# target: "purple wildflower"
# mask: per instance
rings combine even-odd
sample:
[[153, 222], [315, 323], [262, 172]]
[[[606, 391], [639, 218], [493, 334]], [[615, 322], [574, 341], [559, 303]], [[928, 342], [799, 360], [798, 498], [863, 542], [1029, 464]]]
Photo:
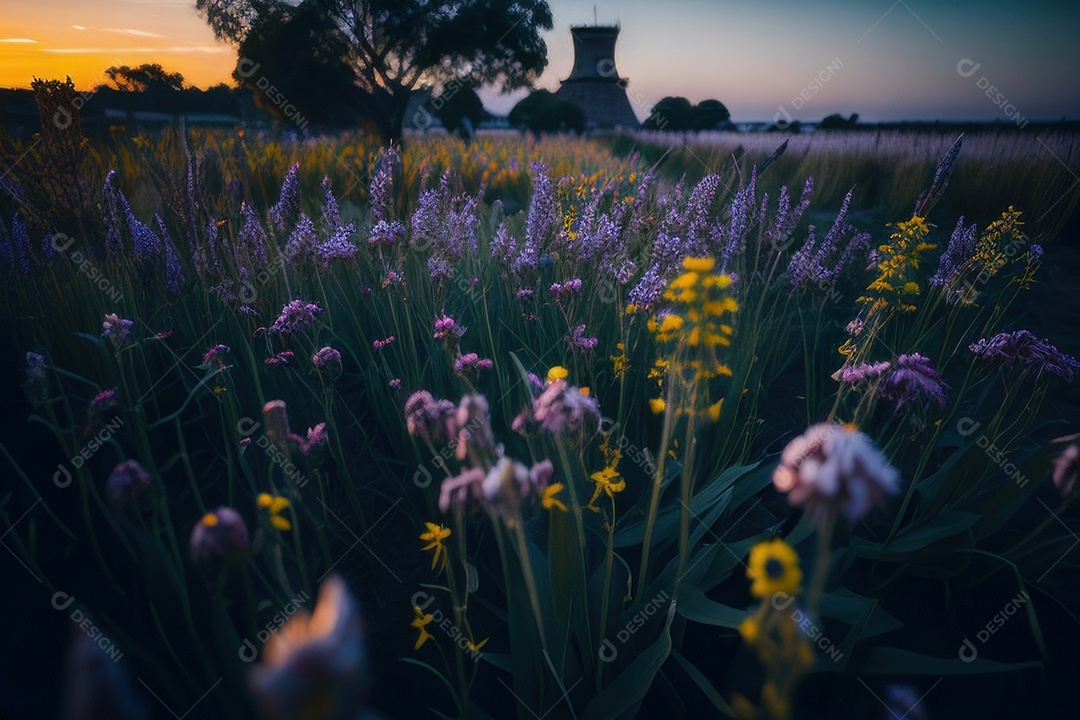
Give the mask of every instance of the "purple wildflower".
[[295, 227], [290, 234], [285, 247], [285, 254], [290, 263], [296, 262], [297, 258], [309, 258], [313, 256], [318, 246], [318, 240], [314, 225], [311, 219], [302, 214]]
[[268, 365], [287, 365], [295, 355], [292, 351], [283, 351], [270, 358], [265, 359], [264, 363]]
[[388, 386], [392, 389], [396, 390], [400, 388], [402, 382], [400, 378], [394, 378], [388, 382]]
[[268, 213], [270, 227], [277, 237], [287, 237], [291, 232], [301, 216], [301, 205], [299, 175], [299, 163], [294, 163], [290, 168], [283, 182], [278, 203], [271, 207]]
[[522, 411], [512, 423], [512, 429], [516, 432], [525, 432], [536, 426], [553, 434], [569, 435], [581, 432], [595, 433], [599, 429], [600, 416], [598, 404], [594, 398], [583, 394], [575, 387], [569, 386], [566, 381], [560, 379], [548, 384], [541, 394], [533, 401], [532, 406]]
[[284, 306], [280, 315], [270, 328], [271, 332], [282, 334], [291, 334], [309, 327], [315, 323], [315, 316], [321, 313], [322, 309], [315, 304], [307, 303], [297, 299], [292, 301]]
[[134, 322], [127, 319], [121, 318], [115, 313], [111, 313], [106, 315], [102, 325], [103, 330], [102, 337], [108, 338], [112, 343], [117, 352], [124, 346], [131, 333], [131, 330], [134, 326]]
[[299, 440], [299, 446], [303, 454], [307, 455], [316, 449], [327, 445], [329, 441], [325, 422], [322, 422], [311, 428], [307, 429], [306, 438]]
[[527, 217], [526, 230], [526, 247], [532, 249], [534, 256], [543, 250], [545, 241], [558, 221], [558, 213], [557, 200], [554, 190], [554, 186], [546, 165], [537, 162], [532, 164], [531, 168], [533, 172], [533, 192]]
[[437, 318], [434, 322], [433, 335], [433, 339], [440, 340], [445, 340], [452, 344], [456, 343], [466, 333], [467, 328], [459, 324], [452, 318], [444, 314], [441, 318]]
[[456, 458], [462, 462], [469, 458], [472, 465], [483, 465], [496, 455], [496, 450], [494, 436], [491, 428], [489, 406], [485, 397], [479, 394], [463, 395], [456, 411], [455, 421], [459, 430], [456, 439]]
[[371, 229], [368, 241], [369, 246], [373, 248], [384, 247], [393, 247], [403, 241], [406, 235], [406, 228], [400, 221], [392, 221], [380, 220]]
[[381, 349], [395, 342], [396, 337], [390, 334], [387, 338], [373, 341], [373, 345], [374, 349]]
[[661, 296], [664, 291], [666, 283], [659, 266], [655, 264], [646, 271], [637, 284], [631, 291], [628, 298], [629, 303], [648, 310]]
[[244, 260], [252, 265], [253, 272], [257, 273], [266, 267], [268, 258], [266, 246], [267, 236], [254, 209], [245, 202], [241, 207], [244, 223], [237, 237], [237, 251]]
[[841, 370], [839, 378], [840, 382], [847, 384], [855, 385], [865, 382], [879, 379], [892, 366], [890, 362], [886, 361], [875, 363], [869, 363], [863, 362], [856, 366], [846, 366]]
[[918, 405], [925, 415], [931, 403], [936, 403], [940, 408], [946, 404], [945, 383], [941, 375], [933, 368], [929, 359], [918, 353], [900, 355], [881, 386], [881, 397], [895, 401], [897, 411], [909, 404]]
[[136, 507], [144, 501], [151, 486], [151, 480], [149, 475], [141, 465], [135, 460], [128, 460], [117, 465], [110, 474], [106, 484], [106, 495], [111, 508], [118, 515]]
[[118, 405], [117, 393], [116, 389], [108, 389], [96, 395], [91, 401], [88, 407], [88, 421], [86, 431], [86, 435], [92, 435], [104, 424], [106, 419]]
[[492, 363], [491, 359], [481, 358], [475, 352], [464, 354], [457, 359], [454, 364], [454, 371], [459, 374], [464, 374], [472, 370], [484, 370], [491, 369]]
[[369, 199], [373, 224], [387, 220], [392, 216], [393, 202], [393, 187], [394, 173], [398, 158], [398, 153], [396, 148], [392, 146], [383, 150], [369, 184]]
[[1065, 442], [1073, 440], [1055, 460], [1053, 468], [1052, 479], [1055, 486], [1063, 498], [1068, 498], [1077, 488], [1080, 477], [1080, 443], [1074, 441], [1080, 439], [1080, 434], [1055, 439], [1053, 442]]
[[220, 356], [229, 351], [229, 347], [223, 344], [216, 344], [204, 353], [202, 365], [207, 368], [211, 367], [224, 368], [225, 364], [224, 359]]
[[354, 227], [351, 223], [338, 229], [334, 235], [319, 245], [315, 251], [316, 255], [321, 267], [325, 270], [329, 269], [331, 262], [335, 260], [348, 260], [353, 258], [357, 252], [357, 248], [347, 239], [354, 233]]
[[1059, 351], [1046, 340], [1040, 340], [1027, 330], [1019, 330], [1012, 333], [1001, 333], [988, 340], [984, 338], [970, 345], [969, 349], [981, 360], [994, 362], [1003, 366], [1012, 368], [1020, 364], [1024, 369], [1036, 368], [1038, 378], [1044, 371], [1058, 376], [1071, 383], [1080, 364], [1074, 357]]
[[408, 398], [404, 406], [407, 428], [410, 435], [432, 443], [446, 444], [457, 438], [459, 430], [456, 420], [457, 409], [453, 403], [447, 400], [435, 400], [429, 392], [422, 390], [414, 393]]
[[856, 251], [869, 247], [870, 235], [864, 232], [860, 232], [846, 220], [854, 190], [850, 190], [846, 195], [833, 225], [819, 246], [812, 225], [806, 242], [792, 257], [788, 267], [789, 280], [793, 288], [811, 286], [823, 287], [833, 284]]
[[324, 194], [324, 199], [321, 210], [324, 228], [327, 232], [332, 233], [336, 232], [341, 225], [341, 220], [339, 208], [335, 197], [332, 191], [329, 176], [324, 176], [322, 183]]
[[944, 285], [953, 280], [956, 275], [967, 261], [971, 259], [974, 253], [977, 240], [977, 224], [973, 224], [969, 227], [964, 228], [964, 217], [961, 215], [955, 227], [945, 251], [942, 253], [937, 271], [929, 280], [930, 284], [936, 286]]
[[288, 454], [290, 450], [290, 439], [293, 435], [290, 428], [286, 403], [280, 399], [267, 402], [262, 408], [265, 434], [277, 448]]
[[517, 249], [517, 241], [510, 233], [504, 220], [500, 224], [494, 236], [491, 241], [491, 248], [492, 256], [498, 260], [501, 265], [508, 266], [511, 262]]
[[582, 280], [579, 278], [575, 278], [563, 283], [555, 283], [551, 284], [549, 291], [555, 298], [558, 302], [573, 295], [581, 292], [582, 286]]
[[249, 536], [248, 531], [239, 513], [229, 507], [222, 506], [204, 515], [196, 525], [191, 535], [190, 548], [192, 559], [199, 566], [215, 566], [219, 563], [234, 564], [246, 558], [249, 550]]
[[588, 351], [595, 349], [599, 342], [597, 337], [585, 337], [585, 324], [579, 324], [573, 328], [570, 335], [564, 338], [564, 341], [572, 348]]
[[26, 362], [26, 376], [27, 382], [39, 382], [45, 380], [46, 376], [45, 371], [45, 357], [38, 353], [32, 351], [28, 351], [25, 356]]
[[342, 372], [342, 358], [339, 351], [329, 346], [326, 346], [316, 352], [312, 359], [314, 365], [317, 372], [326, 382], [331, 384], [336, 381]]

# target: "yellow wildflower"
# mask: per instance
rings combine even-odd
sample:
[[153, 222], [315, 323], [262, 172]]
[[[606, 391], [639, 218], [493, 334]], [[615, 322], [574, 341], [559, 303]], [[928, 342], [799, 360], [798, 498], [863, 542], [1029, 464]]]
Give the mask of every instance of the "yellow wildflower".
[[431, 568], [434, 570], [441, 558], [442, 562], [441, 572], [448, 561], [448, 554], [442, 542], [451, 535], [450, 529], [438, 524], [429, 522], [425, 522], [427, 532], [421, 534], [418, 538], [429, 543], [421, 549], [423, 551], [434, 550]]
[[288, 531], [292, 529], [291, 523], [288, 519], [281, 516], [282, 512], [290, 507], [291, 504], [289, 500], [283, 497], [272, 495], [268, 493], [260, 493], [257, 497], [257, 505], [261, 508], [268, 510], [270, 523], [276, 528], [281, 531]]
[[715, 260], [712, 258], [692, 258], [688, 257], [683, 259], [683, 268], [689, 271], [710, 272], [715, 268]]
[[427, 640], [433, 637], [430, 633], [426, 631], [426, 625], [430, 624], [433, 620], [433, 614], [425, 614], [420, 607], [414, 606], [415, 618], [410, 622], [411, 627], [418, 629], [420, 634], [414, 646], [414, 651], [419, 649]]
[[564, 488], [564, 483], [555, 483], [546, 487], [542, 494], [541, 503], [543, 508], [549, 510], [558, 509], [564, 511], [568, 511], [567, 506], [560, 500], [556, 497]]
[[552, 366], [547, 373], [547, 381], [551, 383], [568, 377], [569, 372], [564, 366]]
[[766, 598], [781, 592], [791, 594], [798, 593], [801, 588], [802, 574], [799, 564], [799, 559], [793, 548], [780, 538], [760, 543], [751, 548], [747, 573], [747, 577], [753, 581], [750, 591], [753, 596], [760, 598]]
[[602, 492], [614, 501], [614, 493], [620, 492], [624, 490], [626, 486], [626, 482], [619, 474], [613, 464], [603, 469], [592, 474], [590, 477], [595, 484], [594, 494], [587, 505], [591, 508]]
[[652, 413], [658, 415], [663, 413], [667, 404], [663, 398], [651, 398], [649, 401], [649, 406]]
[[472, 641], [466, 641], [466, 649], [471, 652], [474, 653], [478, 652], [489, 640], [491, 638], [486, 638], [475, 645]]

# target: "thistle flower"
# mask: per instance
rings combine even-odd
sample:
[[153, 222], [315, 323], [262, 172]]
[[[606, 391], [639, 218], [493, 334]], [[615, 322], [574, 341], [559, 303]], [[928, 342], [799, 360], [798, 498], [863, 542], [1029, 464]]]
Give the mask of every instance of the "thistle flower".
[[368, 697], [370, 682], [364, 623], [357, 603], [340, 577], [335, 574], [322, 583], [313, 614], [299, 609], [278, 632], [271, 634], [263, 649], [263, 662], [252, 669], [248, 684], [265, 720], [289, 720], [302, 717], [317, 717], [326, 720], [353, 720], [364, 715], [363, 707]]
[[103, 332], [102, 337], [109, 339], [112, 343], [115, 350], [119, 351], [126, 343], [134, 326], [134, 322], [130, 320], [119, 317], [116, 313], [111, 313], [106, 315], [102, 325]]
[[321, 308], [314, 304], [306, 303], [297, 299], [283, 306], [281, 313], [270, 328], [270, 332], [286, 335], [306, 329], [314, 325], [316, 316], [322, 312]]
[[314, 366], [320, 377], [328, 384], [333, 384], [340, 376], [342, 372], [342, 358], [340, 352], [330, 346], [326, 346], [316, 352], [312, 359]]
[[421, 390], [412, 394], [407, 400], [404, 407], [408, 432], [412, 436], [434, 444], [447, 444], [458, 437], [459, 428], [456, 422], [457, 409], [453, 403], [447, 400], [436, 401], [428, 391]]
[[916, 404], [926, 414], [932, 402], [943, 408], [947, 399], [944, 390], [946, 386], [942, 377], [931, 365], [929, 359], [917, 353], [899, 356], [895, 364], [882, 383], [881, 390], [882, 397], [895, 401], [897, 411], [907, 404]]
[[434, 327], [433, 338], [437, 340], [444, 340], [453, 345], [465, 334], [467, 328], [458, 324], [454, 319], [444, 314], [444, 315], [434, 321]]
[[793, 595], [801, 592], [802, 573], [799, 564], [799, 559], [794, 549], [782, 539], [778, 538], [769, 541], [758, 543], [751, 549], [746, 574], [747, 578], [753, 580], [750, 591], [754, 597], [762, 599], [769, 598], [778, 593]]
[[852, 523], [862, 520], [884, 494], [895, 494], [898, 490], [899, 474], [864, 434], [845, 426], [819, 422], [790, 442], [782, 453], [780, 463], [773, 473], [773, 484], [779, 491], [787, 493], [789, 502], [794, 505], [804, 506], [819, 524], [829, 516], [842, 511]]
[[1019, 330], [1012, 333], [1001, 333], [988, 340], [984, 338], [968, 346], [978, 359], [1012, 369], [1019, 366], [1023, 369], [1035, 368], [1037, 378], [1046, 372], [1060, 377], [1071, 383], [1080, 364], [1074, 357], [1059, 351], [1046, 340], [1040, 340], [1027, 330]]
[[206, 567], [214, 566], [219, 563], [234, 564], [246, 558], [249, 550], [249, 536], [248, 531], [240, 515], [233, 508], [222, 506], [204, 515], [194, 527], [190, 541], [190, 550], [193, 561], [198, 565]]
[[136, 507], [144, 502], [151, 487], [151, 478], [142, 466], [135, 460], [128, 460], [117, 465], [110, 474], [106, 484], [106, 495], [111, 508], [116, 515], [121, 515], [128, 510]]
[[102, 425], [113, 409], [118, 406], [117, 393], [116, 389], [109, 389], [101, 392], [94, 397], [91, 401], [88, 408], [88, 426], [86, 431], [88, 435], [92, 434]]
[[225, 362], [222, 355], [231, 349], [223, 344], [216, 344], [205, 352], [202, 361], [202, 366], [208, 368], [215, 367], [221, 369], [225, 369]]

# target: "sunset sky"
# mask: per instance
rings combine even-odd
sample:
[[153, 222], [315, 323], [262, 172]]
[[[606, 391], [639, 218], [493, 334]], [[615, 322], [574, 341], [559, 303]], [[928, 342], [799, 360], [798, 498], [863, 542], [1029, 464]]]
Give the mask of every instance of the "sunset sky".
[[[631, 102], [639, 118], [647, 117], [650, 106], [666, 95], [684, 95], [694, 102], [713, 97], [725, 102], [736, 121], [772, 120], [781, 109], [797, 119], [814, 120], [831, 113], [859, 113], [864, 120], [931, 119], [1037, 119], [1080, 118], [1080, 3], [1012, 0], [992, 3], [967, 0], [945, 4], [923, 0], [859, 0], [725, 2], [719, 0], [617, 1], [595, 3], [600, 22], [620, 21], [622, 28], [616, 58], [619, 72], [630, 80]], [[112, 65], [158, 62], [202, 88], [228, 79], [237, 59], [233, 47], [218, 41], [194, 9], [194, 0], [5, 0], [0, 26], [0, 87], [27, 87], [34, 76], [59, 79], [69, 74], [81, 90], [102, 82], [102, 71]], [[593, 21], [593, 2], [550, 0], [556, 27], [547, 35], [550, 63], [538, 86], [555, 89], [573, 63], [569, 26]], [[517, 98], [484, 93], [487, 106], [505, 113]]]

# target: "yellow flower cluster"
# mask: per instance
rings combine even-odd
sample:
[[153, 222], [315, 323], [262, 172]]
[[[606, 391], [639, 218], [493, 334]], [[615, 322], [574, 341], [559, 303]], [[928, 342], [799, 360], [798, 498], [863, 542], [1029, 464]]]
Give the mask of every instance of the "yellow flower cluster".
[[614, 502], [614, 494], [625, 490], [626, 482], [616, 470], [623, 453], [617, 448], [610, 447], [610, 434], [605, 434], [600, 448], [607, 463], [603, 469], [593, 473], [589, 478], [595, 483], [594, 492], [587, 506], [590, 510], [599, 511], [594, 502], [599, 498], [601, 494], [605, 494]]
[[620, 354], [616, 355], [610, 355], [609, 359], [612, 363], [613, 371], [615, 379], [620, 379], [624, 378], [628, 367], [628, 359], [625, 348], [625, 344], [620, 342], [615, 345]]
[[866, 289], [866, 294], [857, 298], [857, 302], [869, 305], [864, 320], [891, 306], [900, 312], [914, 312], [917, 306], [911, 301], [921, 293], [921, 287], [914, 278], [919, 268], [920, 256], [925, 252], [936, 248], [937, 244], [923, 242], [930, 230], [924, 218], [914, 215], [910, 220], [897, 223], [888, 243], [878, 246], [878, 252], [882, 259], [877, 264], [878, 276]]
[[982, 233], [976, 245], [973, 260], [977, 265], [980, 277], [988, 277], [994, 274], [1004, 266], [1010, 258], [1020, 254], [1014, 251], [1010, 252], [1010, 246], [1027, 242], [1024, 233], [1018, 228], [1025, 224], [1019, 220], [1022, 213], [1010, 205], [1000, 218], [992, 222]]
[[290, 507], [290, 501], [284, 497], [276, 496], [266, 493], [260, 493], [256, 498], [258, 507], [268, 510], [269, 514], [269, 520], [272, 526], [281, 531], [288, 531], [292, 529], [292, 525], [288, 519], [282, 516], [282, 512]]
[[[766, 673], [757, 706], [741, 695], [733, 696], [731, 705], [740, 717], [757, 720], [785, 720], [791, 716], [791, 699], [798, 682], [813, 667], [814, 655], [809, 639], [796, 622], [793, 596], [801, 590], [802, 575], [797, 555], [792, 547], [782, 540], [776, 539], [755, 545], [751, 550], [747, 576], [752, 579], [751, 594], [764, 600], [755, 613], [744, 620], [739, 627], [740, 635], [755, 652]], [[781, 603], [773, 602], [777, 594], [782, 594]]]

